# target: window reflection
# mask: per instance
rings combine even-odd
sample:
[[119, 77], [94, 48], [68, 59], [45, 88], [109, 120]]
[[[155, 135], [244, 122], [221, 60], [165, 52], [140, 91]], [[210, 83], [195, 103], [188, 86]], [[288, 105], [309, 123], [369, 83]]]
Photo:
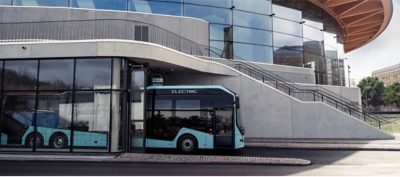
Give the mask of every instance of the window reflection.
[[275, 48], [274, 51], [274, 63], [277, 64], [292, 66], [302, 67], [303, 65], [303, 52], [293, 49], [290, 47], [282, 47], [280, 48]]
[[185, 12], [185, 16], [188, 16], [202, 19], [207, 21], [211, 23], [230, 24], [231, 24], [231, 11], [228, 9], [220, 8], [210, 7], [195, 5], [185, 4], [184, 7]]
[[69, 2], [68, 1], [70, 0], [15, 0], [14, 3], [15, 5], [20, 6], [54, 6], [63, 7], [67, 7]]
[[83, 8], [98, 9], [121, 10], [126, 10], [127, 8], [127, 1], [125, 0], [71, 0], [72, 6], [73, 7]]
[[295, 37], [295, 36], [278, 33], [275, 32], [273, 37], [274, 41], [274, 46], [277, 47], [281, 47], [290, 48], [290, 49], [302, 51], [303, 49], [302, 44], [303, 46], [303, 39], [299, 37]]
[[257, 14], [240, 11], [234, 10], [233, 13], [233, 20], [234, 25], [253, 28], [264, 29], [271, 30], [272, 26], [271, 25], [271, 17], [264, 15]]
[[29, 139], [28, 135], [30, 130], [32, 130], [33, 123], [34, 119], [35, 101], [35, 92], [9, 92], [2, 95], [4, 96], [2, 101], [4, 106], [2, 112], [2, 116], [1, 133], [3, 134], [2, 138], [6, 137], [6, 144], [2, 145], [15, 146], [20, 146], [25, 144]]
[[183, 5], [179, 3], [161, 2], [155, 1], [135, 0], [134, 1], [130, 1], [129, 10], [131, 11], [148, 13], [163, 14], [169, 15], [182, 16], [182, 11]]
[[111, 59], [80, 59], [76, 61], [75, 88], [78, 89], [108, 89], [110, 88], [111, 80]]
[[273, 19], [273, 27], [274, 31], [298, 36], [302, 36], [302, 25], [297, 22], [287, 21], [289, 20], [281, 19], [276, 17], [274, 18]]
[[110, 92], [106, 91], [104, 92], [75, 92], [75, 98], [74, 113], [73, 117], [74, 121], [74, 137], [73, 146], [79, 148], [89, 147], [96, 148], [108, 148], [108, 136], [110, 116]]
[[183, 2], [188, 3], [202, 5], [213, 6], [217, 7], [221, 7], [230, 8], [232, 6], [231, 1], [232, 0], [186, 0]]
[[263, 14], [270, 14], [271, 5], [271, 1], [263, 0], [246, 0], [248, 1], [240, 0], [233, 0], [233, 4], [235, 7], [235, 9], [241, 10], [258, 13]]
[[251, 61], [267, 63], [272, 63], [272, 59], [273, 57], [272, 52], [272, 48], [267, 46], [250, 45], [248, 44], [234, 43], [234, 47], [235, 57], [240, 57], [236, 59], [243, 59], [247, 61]]
[[298, 10], [293, 9], [286, 7], [281, 6], [273, 4], [272, 7], [273, 14], [274, 12], [276, 16], [282, 18], [298, 22], [302, 21], [302, 12]]
[[72, 60], [43, 60], [40, 62], [39, 83], [39, 89], [42, 90], [63, 90], [72, 89], [73, 79], [74, 60], [70, 59]]
[[32, 90], [36, 89], [37, 75], [37, 69], [38, 63], [37, 61], [29, 60], [21, 60], [17, 61], [5, 61], [4, 76], [4, 89], [7, 90]]
[[0, 5], [11, 5], [12, 1], [13, 0], [0, 0]]
[[240, 42], [247, 43], [265, 45], [272, 45], [271, 33], [268, 31], [251, 29], [247, 28], [238, 27], [234, 27], [234, 38], [236, 42]]

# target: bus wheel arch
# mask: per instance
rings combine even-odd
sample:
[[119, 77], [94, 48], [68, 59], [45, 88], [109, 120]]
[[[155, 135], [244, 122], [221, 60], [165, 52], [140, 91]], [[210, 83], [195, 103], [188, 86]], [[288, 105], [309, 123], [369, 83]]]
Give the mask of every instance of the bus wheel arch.
[[60, 132], [56, 132], [52, 134], [49, 140], [49, 146], [52, 148], [60, 149], [67, 148], [68, 146], [68, 139], [66, 135], [64, 134], [66, 133]]
[[36, 137], [36, 147], [39, 148], [40, 148], [44, 146], [44, 140], [43, 136], [39, 133], [35, 132], [37, 133], [31, 132], [33, 133], [28, 134], [25, 140], [25, 146], [29, 147], [33, 147], [34, 139], [35, 135]]
[[184, 134], [180, 136], [177, 142], [177, 149], [182, 152], [186, 154], [190, 154], [196, 152], [198, 148], [198, 141], [196, 137], [190, 134]]

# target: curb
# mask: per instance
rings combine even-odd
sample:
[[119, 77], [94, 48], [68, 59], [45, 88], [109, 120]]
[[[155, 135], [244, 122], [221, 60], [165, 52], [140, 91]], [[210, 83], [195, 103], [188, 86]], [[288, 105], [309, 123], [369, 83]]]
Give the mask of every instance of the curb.
[[247, 143], [246, 142], [245, 147], [247, 147], [278, 148], [293, 149], [305, 149], [326, 150], [363, 150], [384, 151], [400, 151], [400, 144], [394, 145], [380, 145], [382, 146], [371, 144], [347, 144], [331, 143], [333, 144], [327, 143], [273, 143], [257, 142], [253, 142], [251, 143]]
[[79, 156], [57, 155], [26, 155], [4, 154], [0, 154], [0, 161], [34, 161], [36, 162], [41, 161], [64, 162], [110, 162], [133, 163], [152, 163], [175, 164], [214, 164], [257, 165], [275, 165], [306, 166], [311, 164], [311, 161], [303, 159], [293, 158], [280, 158], [258, 157], [229, 156], [222, 156], [200, 155], [182, 155], [162, 154], [128, 153], [124, 153], [116, 156]]

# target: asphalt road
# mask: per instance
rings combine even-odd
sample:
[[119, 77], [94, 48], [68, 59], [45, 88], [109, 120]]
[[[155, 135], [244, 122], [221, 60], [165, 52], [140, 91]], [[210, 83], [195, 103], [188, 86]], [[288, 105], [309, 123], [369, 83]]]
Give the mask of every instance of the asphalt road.
[[[364, 175], [400, 175], [400, 151], [353, 151], [331, 150], [299, 150], [279, 149], [247, 148], [240, 154], [248, 156], [283, 157], [306, 158], [314, 163], [309, 166], [276, 166], [254, 165], [226, 165], [174, 164], [150, 164], [128, 163], [94, 163], [32, 162], [0, 162], [0, 175], [62, 175], [66, 176], [75, 175], [94, 175], [98, 176], [109, 175], [227, 175], [231, 176], [254, 175]], [[205, 152], [205, 154], [225, 154], [222, 152]]]

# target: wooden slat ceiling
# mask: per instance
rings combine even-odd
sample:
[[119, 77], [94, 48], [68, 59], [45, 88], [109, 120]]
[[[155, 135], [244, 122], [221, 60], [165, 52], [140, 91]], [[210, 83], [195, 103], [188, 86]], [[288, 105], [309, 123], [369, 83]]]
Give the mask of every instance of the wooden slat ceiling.
[[344, 48], [345, 52], [351, 51], [364, 45], [372, 40], [378, 36], [385, 29], [389, 22], [392, 15], [392, 11], [393, 9], [391, 0], [310, 0], [308, 1], [320, 7], [333, 17], [334, 17], [342, 29], [341, 36], [344, 42]]

